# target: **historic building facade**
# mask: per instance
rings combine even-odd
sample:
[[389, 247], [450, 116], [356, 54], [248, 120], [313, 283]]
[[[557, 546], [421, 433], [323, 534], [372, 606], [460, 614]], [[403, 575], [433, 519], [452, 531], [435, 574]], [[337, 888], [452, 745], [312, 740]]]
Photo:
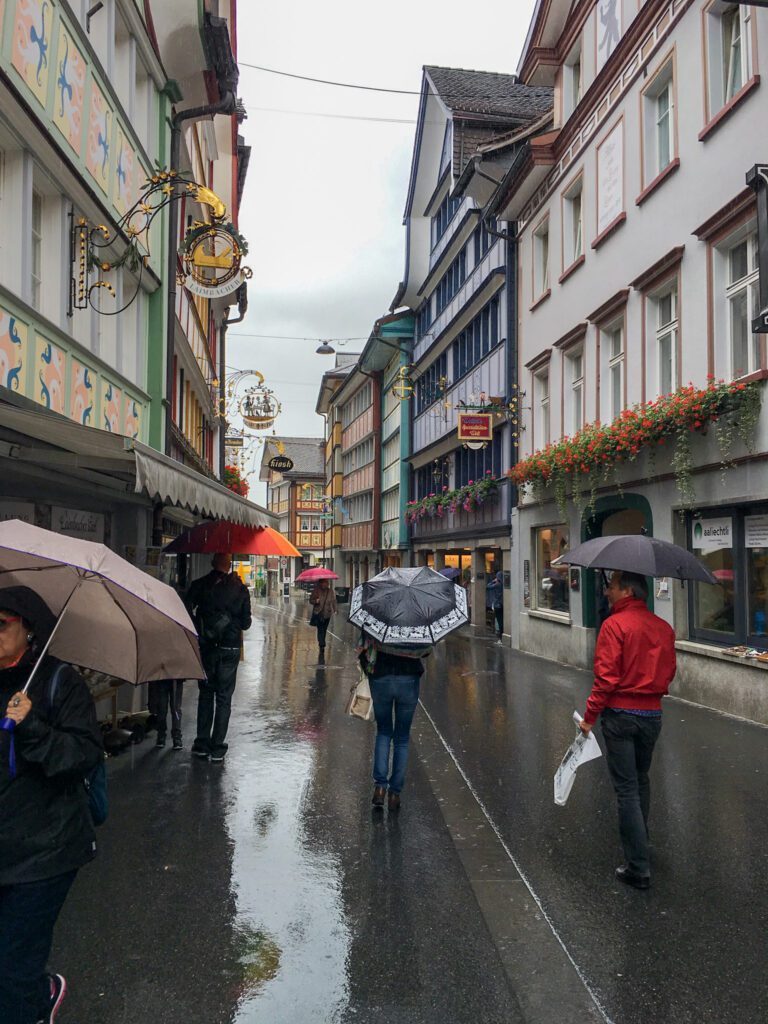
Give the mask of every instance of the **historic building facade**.
[[[480, 625], [486, 620], [485, 583], [490, 573], [510, 567], [511, 488], [504, 475], [513, 455], [513, 428], [505, 409], [513, 396], [515, 369], [512, 358], [515, 321], [509, 310], [515, 292], [509, 281], [508, 240], [482, 215], [482, 207], [468, 190], [470, 159], [478, 147], [538, 120], [552, 107], [552, 88], [520, 86], [514, 76], [427, 66], [424, 76], [405, 214], [407, 269], [392, 306], [413, 309], [416, 320], [412, 367], [415, 390], [411, 402], [411, 502], [452, 494], [457, 500], [424, 507], [424, 513], [409, 516], [413, 557], [419, 564], [453, 568], [470, 589], [473, 623]], [[465, 448], [457, 438], [457, 418], [461, 407], [493, 406], [493, 431], [484, 448]], [[497, 481], [482, 501], [468, 500], [469, 490], [487, 478]], [[505, 612], [509, 620], [510, 603], [507, 598]]]
[[[293, 580], [303, 569], [322, 563], [325, 538], [325, 442], [323, 438], [275, 437], [268, 439], [264, 445], [259, 478], [267, 483], [267, 508], [277, 519], [277, 527], [301, 553], [301, 559], [288, 559], [282, 580]], [[270, 470], [268, 463], [276, 454], [288, 458], [293, 464], [291, 470]]]
[[[751, 332], [758, 305], [755, 196], [745, 185], [745, 173], [764, 158], [759, 141], [768, 110], [758, 67], [768, 52], [768, 10], [702, 0], [603, 0], [575, 5], [565, 1], [537, 5], [520, 65], [521, 82], [554, 87], [554, 122], [527, 140], [487, 206], [488, 213], [517, 226], [519, 274], [517, 288], [520, 387], [524, 390], [520, 459], [546, 452], [547, 446], [626, 419], [626, 410], [646, 402], [668, 410], [669, 396], [690, 385], [706, 390], [709, 380], [737, 381], [731, 407], [744, 399], [742, 387], [768, 377], [765, 337]], [[767, 413], [752, 422], [750, 445], [732, 436], [732, 467], [723, 475], [715, 425], [693, 419], [649, 454], [641, 442], [628, 441], [624, 461], [585, 473], [580, 466], [568, 467], [588, 496], [556, 503], [552, 487], [524, 487], [512, 527], [516, 553], [514, 631], [523, 650], [587, 667], [603, 611], [599, 579], [553, 563], [564, 550], [591, 536], [645, 531], [696, 550], [720, 581], [717, 587], [658, 581], [653, 596], [654, 610], [675, 625], [680, 667], [675, 692], [708, 705], [768, 722], [764, 666], [722, 653], [735, 644], [765, 647], [768, 562]], [[653, 411], [639, 419], [640, 429], [653, 429]]]

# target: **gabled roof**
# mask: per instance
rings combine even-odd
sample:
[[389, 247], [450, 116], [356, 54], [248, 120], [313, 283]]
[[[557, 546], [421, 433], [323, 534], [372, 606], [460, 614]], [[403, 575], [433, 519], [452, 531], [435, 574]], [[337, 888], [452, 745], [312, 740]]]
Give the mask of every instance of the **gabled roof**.
[[519, 83], [517, 75], [437, 66], [425, 66], [425, 70], [442, 102], [457, 116], [464, 113], [485, 115], [524, 122], [536, 118], [553, 106], [553, 90], [548, 87], [530, 87]]
[[[270, 437], [265, 444], [261, 462], [260, 480], [268, 479], [267, 462], [277, 454], [283, 454], [292, 460], [294, 465], [290, 471], [280, 473], [283, 477], [292, 479], [304, 477], [325, 477], [325, 458], [324, 451], [325, 443], [323, 438], [288, 437]], [[277, 442], [279, 442], [283, 450], [279, 451]]]

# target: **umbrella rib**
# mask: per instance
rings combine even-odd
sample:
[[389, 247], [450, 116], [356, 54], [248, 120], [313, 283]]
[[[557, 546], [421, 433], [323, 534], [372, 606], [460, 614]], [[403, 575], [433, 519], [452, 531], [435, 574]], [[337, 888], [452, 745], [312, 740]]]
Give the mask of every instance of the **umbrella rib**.
[[[139, 661], [138, 632], [133, 622], [123, 607], [119, 603], [106, 585], [105, 577], [99, 576], [99, 580], [102, 586], [114, 604], [122, 614], [127, 621], [133, 631], [135, 651], [135, 663], [136, 669], [135, 674], [138, 678]], [[136, 683], [140, 682], [137, 678]]]

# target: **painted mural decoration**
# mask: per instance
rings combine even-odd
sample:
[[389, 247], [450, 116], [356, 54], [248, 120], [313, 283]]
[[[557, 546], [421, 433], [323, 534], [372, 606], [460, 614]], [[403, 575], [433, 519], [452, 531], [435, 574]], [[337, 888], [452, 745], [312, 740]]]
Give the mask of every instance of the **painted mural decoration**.
[[124, 402], [125, 409], [124, 420], [124, 426], [123, 433], [128, 437], [134, 440], [138, 440], [140, 435], [142, 411], [142, 406], [128, 395], [124, 395]]
[[53, 116], [53, 120], [74, 152], [80, 155], [82, 139], [84, 96], [86, 73], [86, 63], [68, 31], [61, 24], [58, 41], [57, 74]]
[[17, 0], [15, 16], [12, 57], [12, 64], [42, 106], [46, 105], [50, 68], [50, 39], [54, 10], [52, 0]]
[[110, 158], [113, 112], [106, 100], [103, 92], [94, 79], [92, 79], [86, 162], [86, 167], [94, 179], [107, 194], [109, 192], [110, 176]]
[[133, 204], [134, 182], [134, 170], [135, 158], [133, 150], [127, 140], [122, 128], [118, 123], [115, 142], [115, 168], [113, 174], [113, 183], [112, 196], [114, 204], [119, 213], [125, 214]]
[[63, 350], [38, 334], [37, 338], [35, 371], [36, 385], [35, 400], [48, 409], [63, 414], [65, 413], [65, 376], [66, 354]]
[[96, 392], [94, 386], [95, 374], [90, 368], [73, 358], [71, 365], [70, 398], [70, 417], [78, 423], [85, 426], [92, 426], [94, 422]]
[[26, 363], [27, 333], [27, 327], [6, 310], [0, 308], [0, 384], [13, 391], [22, 391], [22, 381], [21, 376]]
[[598, 71], [606, 63], [618, 44], [622, 36], [622, 7], [621, 0], [599, 0], [597, 7], [597, 33]]
[[121, 389], [117, 387], [109, 381], [103, 379], [102, 384], [102, 429], [114, 433], [120, 433], [120, 411], [122, 395]]

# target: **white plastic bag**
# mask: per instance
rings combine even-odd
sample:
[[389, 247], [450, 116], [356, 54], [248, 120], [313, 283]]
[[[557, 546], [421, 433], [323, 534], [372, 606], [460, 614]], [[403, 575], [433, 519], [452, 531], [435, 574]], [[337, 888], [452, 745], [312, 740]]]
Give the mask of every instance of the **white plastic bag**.
[[365, 673], [361, 671], [359, 680], [351, 689], [345, 710], [348, 715], [360, 718], [364, 720], [369, 720], [373, 718], [373, 704], [368, 677]]
[[[554, 777], [554, 802], [561, 807], [565, 805], [573, 785], [578, 767], [582, 764], [601, 756], [601, 750], [592, 732], [586, 735], [580, 731], [568, 749]], [[576, 724], [580, 725], [582, 718], [578, 711], [574, 711], [573, 718]]]

